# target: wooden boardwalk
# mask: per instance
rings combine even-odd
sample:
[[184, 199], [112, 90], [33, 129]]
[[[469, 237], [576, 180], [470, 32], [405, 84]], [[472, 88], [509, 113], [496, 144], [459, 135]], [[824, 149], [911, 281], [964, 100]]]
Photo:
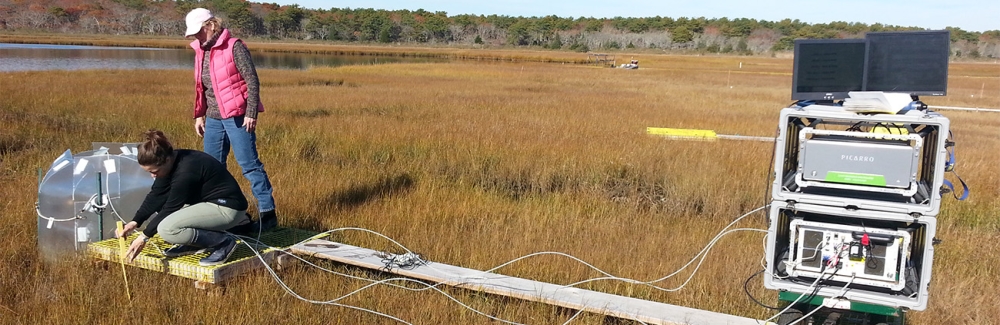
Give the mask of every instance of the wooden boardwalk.
[[[729, 325], [764, 325], [761, 321], [742, 317], [593, 291], [524, 279], [444, 264], [430, 262], [427, 264], [410, 269], [391, 268], [388, 272], [404, 276], [457, 287], [538, 302], [626, 319], [635, 320], [651, 324]], [[371, 269], [387, 271], [386, 266], [383, 262], [384, 253], [364, 248], [319, 239], [293, 245], [290, 249], [295, 254], [306, 255]]]

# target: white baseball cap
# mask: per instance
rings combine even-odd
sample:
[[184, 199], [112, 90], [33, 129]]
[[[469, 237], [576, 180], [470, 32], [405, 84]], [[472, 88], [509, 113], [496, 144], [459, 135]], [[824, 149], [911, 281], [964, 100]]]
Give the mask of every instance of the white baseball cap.
[[214, 17], [212, 13], [208, 9], [202, 8], [196, 8], [191, 11], [187, 14], [185, 19], [186, 25], [186, 30], [185, 37], [188, 37], [197, 34], [201, 29], [205, 21], [206, 21]]

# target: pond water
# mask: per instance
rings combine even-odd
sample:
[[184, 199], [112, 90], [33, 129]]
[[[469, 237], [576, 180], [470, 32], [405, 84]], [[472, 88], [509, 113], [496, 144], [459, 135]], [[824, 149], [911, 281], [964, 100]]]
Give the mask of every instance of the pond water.
[[[21, 71], [109, 69], [191, 69], [194, 61], [194, 51], [190, 49], [170, 49], [131, 47], [111, 47], [91, 46], [0, 43], [0, 72]], [[288, 53], [251, 52], [257, 69], [306, 69], [313, 67], [408, 62], [448, 62], [448, 59], [430, 58], [411, 58], [364, 56], [332, 55]]]

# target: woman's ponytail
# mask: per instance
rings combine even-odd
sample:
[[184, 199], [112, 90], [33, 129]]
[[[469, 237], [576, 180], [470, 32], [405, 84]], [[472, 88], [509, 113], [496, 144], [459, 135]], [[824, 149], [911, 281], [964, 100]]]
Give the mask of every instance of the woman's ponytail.
[[137, 161], [142, 166], [162, 166], [166, 164], [169, 158], [173, 156], [174, 149], [170, 142], [162, 131], [155, 129], [151, 129], [143, 133], [143, 140], [138, 147]]

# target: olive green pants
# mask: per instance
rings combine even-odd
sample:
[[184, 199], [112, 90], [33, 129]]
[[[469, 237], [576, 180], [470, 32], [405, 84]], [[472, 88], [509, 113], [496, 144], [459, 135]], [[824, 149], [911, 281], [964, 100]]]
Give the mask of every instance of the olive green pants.
[[212, 203], [204, 202], [185, 207], [171, 214], [159, 223], [157, 230], [163, 240], [169, 243], [188, 245], [194, 242], [196, 229], [218, 231], [223, 231], [242, 224], [250, 222], [246, 215], [245, 211], [239, 211]]

